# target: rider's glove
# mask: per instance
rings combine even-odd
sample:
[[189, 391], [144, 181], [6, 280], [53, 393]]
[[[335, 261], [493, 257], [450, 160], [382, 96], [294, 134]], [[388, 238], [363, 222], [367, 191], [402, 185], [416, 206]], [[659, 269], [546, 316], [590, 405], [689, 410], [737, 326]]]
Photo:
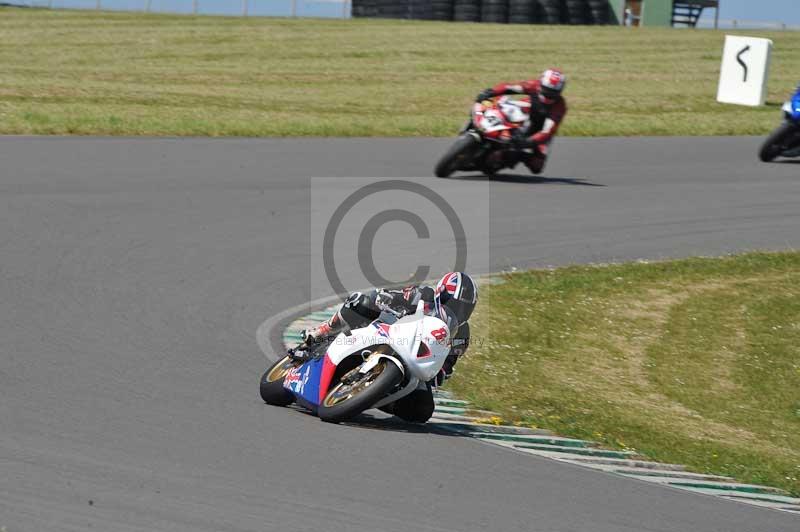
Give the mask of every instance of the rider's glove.
[[314, 336], [311, 330], [305, 329], [300, 332], [301, 337], [303, 345], [309, 346], [313, 344], [318, 342], [318, 338]]
[[488, 88], [480, 92], [476, 98], [476, 102], [481, 102], [485, 100], [490, 99], [494, 97], [494, 92], [492, 88]]
[[394, 300], [394, 295], [388, 292], [381, 290], [377, 291], [376, 304], [380, 310], [384, 310], [391, 307]]
[[327, 323], [322, 323], [322, 324], [314, 328], [302, 330], [300, 334], [304, 344], [307, 346], [311, 346], [315, 344], [322, 343], [332, 332], [331, 326]]

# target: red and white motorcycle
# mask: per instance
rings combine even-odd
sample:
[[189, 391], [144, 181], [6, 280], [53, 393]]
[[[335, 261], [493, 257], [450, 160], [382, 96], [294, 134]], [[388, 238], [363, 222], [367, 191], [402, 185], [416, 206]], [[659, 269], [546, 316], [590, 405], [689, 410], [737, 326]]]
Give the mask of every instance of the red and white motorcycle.
[[414, 314], [402, 317], [385, 315], [365, 327], [341, 333], [328, 343], [317, 346], [311, 358], [305, 361], [297, 361], [287, 355], [276, 362], [263, 374], [260, 385], [260, 395], [266, 403], [278, 406], [286, 406], [295, 402], [318, 415], [323, 421], [338, 422], [353, 418], [365, 410], [388, 405], [422, 387], [440, 371], [450, 351], [450, 332], [444, 320], [424, 314], [424, 302], [420, 302]]
[[480, 171], [488, 175], [492, 175], [502, 168], [515, 166], [519, 161], [518, 151], [514, 147], [512, 140], [515, 131], [527, 125], [531, 109], [531, 99], [527, 96], [516, 98], [503, 96], [494, 100], [484, 100], [473, 105], [471, 118], [457, 140], [439, 161], [435, 168], [435, 176], [440, 177], [447, 177], [456, 171]]

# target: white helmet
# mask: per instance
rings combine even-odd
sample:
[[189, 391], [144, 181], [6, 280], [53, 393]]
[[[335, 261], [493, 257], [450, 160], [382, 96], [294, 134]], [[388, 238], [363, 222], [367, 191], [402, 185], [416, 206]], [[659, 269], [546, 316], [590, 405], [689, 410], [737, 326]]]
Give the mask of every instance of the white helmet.
[[560, 96], [566, 84], [566, 76], [558, 69], [548, 69], [541, 74], [540, 83], [539, 99], [543, 104], [550, 105], [556, 102]]

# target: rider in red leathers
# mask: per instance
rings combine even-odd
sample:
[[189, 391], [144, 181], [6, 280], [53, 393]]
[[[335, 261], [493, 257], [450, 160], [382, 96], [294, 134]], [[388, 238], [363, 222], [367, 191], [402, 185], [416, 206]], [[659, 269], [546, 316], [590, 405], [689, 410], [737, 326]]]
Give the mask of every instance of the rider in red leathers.
[[566, 103], [561, 94], [566, 83], [566, 77], [559, 69], [547, 69], [538, 80], [527, 80], [516, 83], [502, 83], [481, 92], [476, 99], [478, 102], [501, 95], [510, 94], [526, 94], [530, 96], [531, 102], [531, 110], [529, 122], [519, 129], [513, 140], [517, 148], [524, 151], [527, 156], [523, 156], [522, 160], [533, 174], [539, 174], [543, 169], [547, 158], [548, 146], [557, 132], [560, 124], [566, 115], [567, 109]]

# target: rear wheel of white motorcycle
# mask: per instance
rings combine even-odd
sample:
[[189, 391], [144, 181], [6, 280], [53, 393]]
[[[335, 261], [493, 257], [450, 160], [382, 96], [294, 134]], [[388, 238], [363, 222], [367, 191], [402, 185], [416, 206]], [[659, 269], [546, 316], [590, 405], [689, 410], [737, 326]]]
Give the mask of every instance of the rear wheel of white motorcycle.
[[318, 407], [318, 415], [323, 421], [336, 423], [356, 416], [371, 407], [386, 395], [403, 380], [403, 373], [397, 365], [391, 361], [383, 358], [372, 369], [365, 373], [359, 373], [358, 368], [347, 374], [330, 390]]
[[480, 142], [471, 134], [465, 134], [460, 137], [455, 142], [439, 161], [435, 168], [435, 174], [437, 177], [444, 178], [448, 177], [472, 156], [473, 152]]
[[284, 379], [289, 370], [291, 370], [296, 364], [287, 356], [285, 356], [270, 367], [262, 376], [260, 386], [260, 394], [263, 400], [268, 404], [276, 406], [287, 406], [294, 402], [294, 396], [287, 390], [283, 386]]
[[759, 158], [764, 162], [769, 162], [773, 160], [789, 147], [785, 144], [795, 132], [796, 125], [786, 122], [770, 134], [763, 144], [759, 153]]

